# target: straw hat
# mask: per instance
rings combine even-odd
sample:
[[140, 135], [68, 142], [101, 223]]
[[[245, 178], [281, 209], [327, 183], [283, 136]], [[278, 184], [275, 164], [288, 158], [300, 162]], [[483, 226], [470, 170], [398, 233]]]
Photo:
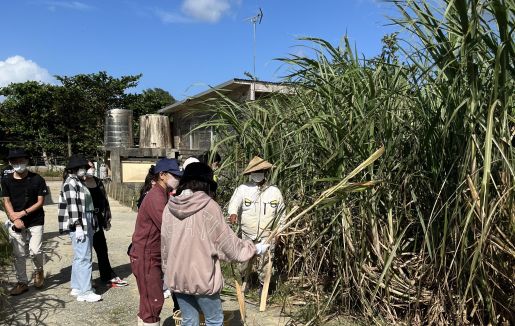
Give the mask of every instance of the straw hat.
[[247, 166], [243, 172], [243, 175], [262, 170], [266, 170], [271, 169], [273, 165], [267, 161], [257, 156], [254, 156]]

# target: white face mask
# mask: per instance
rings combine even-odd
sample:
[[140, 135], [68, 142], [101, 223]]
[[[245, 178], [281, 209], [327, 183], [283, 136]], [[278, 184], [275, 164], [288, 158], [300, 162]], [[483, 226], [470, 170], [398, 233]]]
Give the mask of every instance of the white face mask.
[[264, 172], [254, 172], [250, 174], [250, 176], [251, 180], [256, 183], [259, 183], [265, 179], [265, 175]]
[[174, 176], [170, 174], [167, 180], [167, 186], [171, 189], [177, 189], [177, 188], [179, 184], [179, 179]]
[[93, 168], [91, 168], [86, 171], [86, 176], [92, 177], [95, 176], [95, 169]]
[[24, 173], [26, 171], [27, 165], [28, 164], [16, 164], [12, 166], [14, 171], [18, 173]]
[[83, 178], [81, 177], [84, 177], [86, 174], [86, 169], [78, 169], [77, 174], [76, 173], [77, 177]]

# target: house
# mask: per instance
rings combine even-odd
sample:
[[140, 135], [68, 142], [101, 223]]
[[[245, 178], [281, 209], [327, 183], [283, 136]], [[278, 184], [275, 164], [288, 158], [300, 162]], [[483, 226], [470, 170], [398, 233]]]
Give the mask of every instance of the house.
[[214, 135], [212, 129], [194, 129], [211, 118], [208, 114], [203, 114], [202, 108], [208, 106], [209, 102], [220, 98], [220, 93], [232, 100], [239, 102], [252, 101], [266, 94], [278, 92], [287, 93], [290, 88], [286, 85], [279, 83], [263, 81], [240, 79], [232, 79], [219, 85], [182, 101], [176, 102], [158, 111], [160, 114], [164, 114], [171, 117], [172, 123], [173, 147], [184, 157], [200, 154], [210, 149]]

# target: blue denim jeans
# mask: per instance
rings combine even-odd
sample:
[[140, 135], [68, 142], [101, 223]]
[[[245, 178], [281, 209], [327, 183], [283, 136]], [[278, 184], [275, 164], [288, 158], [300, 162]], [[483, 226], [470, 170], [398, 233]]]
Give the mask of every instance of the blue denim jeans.
[[223, 320], [224, 316], [221, 301], [219, 294], [209, 295], [191, 295], [179, 293], [175, 293], [180, 307], [182, 318], [182, 326], [195, 326], [199, 325], [199, 310], [205, 315], [205, 322], [206, 326], [219, 326], [223, 325]]
[[87, 220], [87, 228], [84, 240], [78, 242], [76, 239], [75, 232], [70, 232], [70, 236], [72, 243], [74, 255], [72, 264], [71, 279], [71, 288], [78, 290], [80, 295], [87, 293], [88, 291], [92, 291], [91, 281], [92, 277], [92, 250], [93, 236], [94, 232], [91, 226], [93, 216], [89, 211], [84, 215]]

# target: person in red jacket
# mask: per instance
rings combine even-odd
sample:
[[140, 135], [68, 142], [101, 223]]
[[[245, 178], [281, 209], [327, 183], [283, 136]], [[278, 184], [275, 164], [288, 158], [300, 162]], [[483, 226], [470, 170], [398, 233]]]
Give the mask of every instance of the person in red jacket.
[[169, 192], [177, 187], [182, 173], [179, 168], [177, 160], [164, 158], [157, 161], [153, 173], [154, 184], [143, 200], [139, 209], [134, 232], [132, 238], [132, 246], [129, 252], [133, 274], [135, 275], [140, 297], [138, 320], [138, 325], [160, 325], [160, 313], [164, 302], [161, 263], [161, 233], [162, 213], [168, 201]]

